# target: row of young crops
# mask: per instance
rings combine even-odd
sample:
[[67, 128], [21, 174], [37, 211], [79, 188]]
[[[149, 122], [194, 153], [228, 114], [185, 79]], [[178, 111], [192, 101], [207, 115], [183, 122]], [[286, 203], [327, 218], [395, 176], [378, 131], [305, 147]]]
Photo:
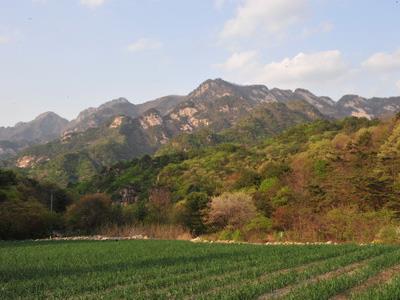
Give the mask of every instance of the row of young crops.
[[283, 246], [203, 244], [175, 241], [84, 241], [0, 243], [0, 299], [31, 298], [75, 298], [96, 299], [100, 298], [165, 299], [263, 299], [276, 298], [299, 299], [328, 299], [335, 296], [339, 299], [400, 299], [400, 271], [398, 276], [400, 260], [400, 248], [395, 246], [373, 245], [368, 246], [346, 245], [337, 246], [331, 245]]

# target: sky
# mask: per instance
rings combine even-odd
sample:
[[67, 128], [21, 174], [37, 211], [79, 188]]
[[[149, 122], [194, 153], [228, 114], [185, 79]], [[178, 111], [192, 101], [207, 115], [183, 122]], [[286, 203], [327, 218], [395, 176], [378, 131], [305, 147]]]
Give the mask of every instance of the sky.
[[395, 0], [101, 0], [0, 0], [0, 126], [11, 126], [20, 121], [28, 121], [45, 111], [53, 111], [65, 118], [73, 120], [82, 109], [97, 106], [112, 99], [124, 97], [135, 104], [170, 94], [187, 94], [207, 78], [220, 78], [240, 84], [262, 83], [268, 86], [288, 89], [305, 88], [318, 95], [325, 95], [337, 100], [344, 94], [357, 94], [367, 97], [400, 95], [400, 1]]

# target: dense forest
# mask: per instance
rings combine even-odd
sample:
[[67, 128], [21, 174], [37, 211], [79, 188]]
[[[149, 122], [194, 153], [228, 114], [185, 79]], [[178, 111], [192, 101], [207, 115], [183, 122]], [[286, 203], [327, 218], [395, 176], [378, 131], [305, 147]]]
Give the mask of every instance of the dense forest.
[[88, 180], [78, 182], [62, 189], [54, 183], [38, 182], [20, 173], [4, 170], [0, 174], [0, 239], [11, 239], [43, 237], [56, 233], [71, 234], [90, 234], [98, 232], [108, 226], [145, 226], [166, 224], [183, 227], [194, 236], [203, 235], [213, 239], [260, 241], [293, 240], [298, 241], [377, 242], [396, 242], [400, 240], [399, 226], [400, 206], [400, 114], [392, 119], [383, 121], [352, 117], [337, 121], [319, 120], [294, 126], [275, 136], [263, 135], [256, 123], [243, 123], [231, 129], [215, 133], [205, 129], [192, 134], [184, 134], [177, 137], [163, 147], [153, 156], [148, 155], [103, 168], [99, 173]]

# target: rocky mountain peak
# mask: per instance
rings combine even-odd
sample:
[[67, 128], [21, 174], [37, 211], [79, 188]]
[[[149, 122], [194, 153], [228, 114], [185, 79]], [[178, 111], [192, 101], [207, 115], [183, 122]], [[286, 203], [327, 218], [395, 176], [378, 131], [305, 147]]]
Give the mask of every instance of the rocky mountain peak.
[[349, 95], [345, 95], [337, 102], [340, 103], [344, 103], [352, 101], [362, 102], [366, 102], [364, 101], [368, 100], [358, 95], [352, 94], [347, 94]]
[[134, 106], [134, 104], [133, 104], [126, 99], [127, 98], [120, 97], [107, 102], [101, 105], [98, 109], [102, 109], [103, 108], [116, 106], [121, 105], [130, 105]]
[[44, 113], [43, 113], [37, 116], [34, 120], [38, 120], [37, 121], [45, 119], [61, 119], [66, 120], [64, 119], [57, 114], [53, 112], [49, 111]]
[[197, 88], [188, 95], [188, 98], [192, 99], [195, 98], [211, 98], [209, 97], [217, 98], [234, 94], [235, 85], [232, 84], [225, 81], [221, 79], [209, 79], [204, 82], [200, 84]]

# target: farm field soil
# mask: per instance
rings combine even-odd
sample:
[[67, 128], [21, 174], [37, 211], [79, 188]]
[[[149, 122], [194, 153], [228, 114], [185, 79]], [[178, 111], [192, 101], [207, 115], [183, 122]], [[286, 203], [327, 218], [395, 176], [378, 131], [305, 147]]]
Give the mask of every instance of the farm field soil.
[[400, 299], [400, 247], [381, 245], [304, 245], [296, 246], [193, 243], [182, 241], [127, 240], [123, 241], [51, 241], [29, 242], [0, 242], [0, 299], [41, 299], [46, 298], [81, 299], [276, 299]]

